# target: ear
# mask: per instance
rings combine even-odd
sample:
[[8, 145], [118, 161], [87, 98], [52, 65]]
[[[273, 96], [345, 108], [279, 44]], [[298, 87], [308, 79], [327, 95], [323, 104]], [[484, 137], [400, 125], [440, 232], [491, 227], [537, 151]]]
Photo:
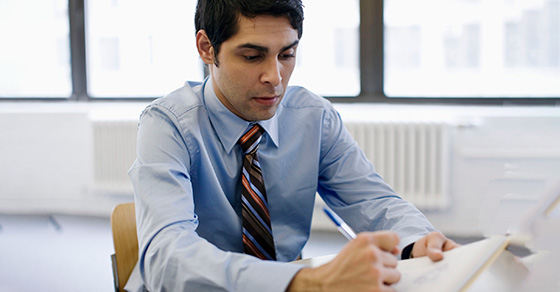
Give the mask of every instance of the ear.
[[214, 49], [205, 31], [203, 30], [199, 30], [196, 35], [196, 41], [197, 49], [201, 58], [204, 63], [209, 64], [209, 65], [214, 64]]

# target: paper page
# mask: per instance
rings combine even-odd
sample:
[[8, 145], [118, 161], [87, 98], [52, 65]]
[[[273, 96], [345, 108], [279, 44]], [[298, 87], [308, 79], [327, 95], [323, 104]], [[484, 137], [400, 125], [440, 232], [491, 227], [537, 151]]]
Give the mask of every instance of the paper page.
[[425, 291], [429, 292], [440, 291], [452, 292], [457, 291], [465, 291], [478, 274], [488, 266], [504, 250], [508, 243], [507, 236], [495, 236], [489, 238], [462, 246], [446, 252], [444, 252], [444, 259], [438, 262], [433, 262], [427, 257], [416, 258], [407, 260], [399, 261], [397, 268], [401, 273], [401, 281], [394, 285], [395, 289], [400, 292], [412, 291], [419, 292]]
[[551, 290], [525, 289], [519, 288], [528, 282], [525, 280], [528, 279], [529, 271], [525, 264], [521, 260], [520, 258], [515, 257], [512, 253], [505, 249], [490, 266], [481, 273], [467, 289], [468, 292], [489, 292], [487, 291], [498, 292], [525, 291], [549, 291]]
[[[508, 243], [508, 237], [500, 235], [472, 243], [444, 252], [444, 260], [437, 262], [433, 262], [427, 257], [423, 257], [406, 260], [402, 260], [398, 262], [397, 270], [401, 273], [401, 280], [393, 286], [397, 291], [402, 292], [412, 291], [417, 292], [427, 291], [428, 292], [443, 291], [447, 292], [464, 291], [478, 275], [496, 259], [499, 254], [504, 251]], [[328, 255], [294, 262], [295, 263], [316, 267], [331, 261], [337, 255]]]

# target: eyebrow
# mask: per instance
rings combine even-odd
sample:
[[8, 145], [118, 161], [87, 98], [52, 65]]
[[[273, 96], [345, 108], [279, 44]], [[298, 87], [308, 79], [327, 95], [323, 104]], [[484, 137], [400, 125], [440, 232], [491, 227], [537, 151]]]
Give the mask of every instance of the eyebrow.
[[[270, 48], [254, 44], [248, 43], [245, 44], [239, 45], [238, 48], [244, 48], [256, 50], [264, 53], [268, 53]], [[292, 43], [288, 45], [281, 48], [280, 52], [282, 52], [291, 48], [294, 47], [299, 44], [299, 40], [297, 40]]]

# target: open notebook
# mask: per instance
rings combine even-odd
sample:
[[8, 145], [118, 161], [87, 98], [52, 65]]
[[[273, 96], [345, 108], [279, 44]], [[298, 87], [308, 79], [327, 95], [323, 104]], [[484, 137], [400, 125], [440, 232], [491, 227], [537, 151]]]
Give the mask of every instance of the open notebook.
[[534, 247], [545, 246], [541, 244], [535, 244], [542, 236], [544, 226], [554, 225], [557, 229], [560, 225], [558, 219], [560, 211], [560, 180], [549, 187], [537, 204], [525, 214], [519, 226], [512, 226], [510, 234], [491, 236], [483, 240], [468, 244], [444, 253], [444, 260], [437, 262], [432, 262], [426, 257], [400, 261], [397, 268], [402, 274], [401, 281], [394, 286], [399, 291], [492, 291], [496, 292], [505, 291], [519, 291], [525, 278], [529, 276], [529, 271], [520, 259], [512, 255], [506, 248], [510, 245], [520, 245]]
[[[428, 258], [424, 257], [399, 261], [397, 268], [402, 276], [400, 281], [393, 286], [397, 291], [431, 292], [438, 291], [452, 292], [457, 291], [516, 291], [522, 281], [529, 275], [529, 271], [521, 261], [505, 249], [511, 244], [524, 244], [535, 236], [535, 230], [554, 213], [558, 213], [560, 202], [560, 182], [550, 189], [526, 215], [521, 225], [514, 229], [514, 233], [506, 235], [495, 235], [479, 241], [464, 245], [458, 248], [445, 252], [443, 261], [433, 262]], [[319, 266], [333, 259], [336, 255], [331, 255], [304, 260], [301, 262], [311, 266]]]
[[[514, 282], [509, 280], [519, 280], [528, 274], [527, 268], [505, 249], [509, 243], [509, 236], [494, 236], [486, 239], [462, 246], [444, 253], [444, 260], [437, 262], [432, 262], [429, 258], [425, 257], [408, 260], [400, 261], [397, 268], [402, 274], [401, 281], [394, 286], [399, 291], [431, 291], [473, 291], [473, 288], [480, 287], [477, 291], [513, 291]], [[488, 285], [494, 286], [501, 285], [490, 289]], [[477, 283], [483, 279], [484, 283]], [[507, 272], [501, 273], [506, 268]], [[491, 268], [493, 272], [488, 272]], [[512, 273], [516, 277], [511, 277]]]

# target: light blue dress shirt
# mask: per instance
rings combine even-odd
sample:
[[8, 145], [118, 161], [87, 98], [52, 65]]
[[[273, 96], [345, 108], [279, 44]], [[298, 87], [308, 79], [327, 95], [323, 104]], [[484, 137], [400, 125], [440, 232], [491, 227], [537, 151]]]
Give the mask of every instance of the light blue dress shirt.
[[230, 112], [218, 99], [213, 91], [211, 79], [201, 83], [188, 82], [185, 86], [150, 104], [141, 115], [138, 133], [137, 158], [129, 173], [134, 186], [139, 244], [139, 263], [127, 287], [135, 291], [142, 280], [149, 291], [284, 291], [301, 266], [284, 262], [295, 260], [308, 240], [316, 191], [320, 194], [326, 203], [357, 231], [393, 230], [399, 234], [401, 248], [435, 229], [416, 208], [396, 195], [377, 173], [344, 126], [340, 117], [329, 101], [300, 87], [289, 87], [274, 117], [258, 123], [266, 130], [260, 143], [258, 153], [266, 189], [278, 262], [265, 261], [243, 254], [241, 211], [241, 177], [242, 151], [237, 142], [251, 124]]

